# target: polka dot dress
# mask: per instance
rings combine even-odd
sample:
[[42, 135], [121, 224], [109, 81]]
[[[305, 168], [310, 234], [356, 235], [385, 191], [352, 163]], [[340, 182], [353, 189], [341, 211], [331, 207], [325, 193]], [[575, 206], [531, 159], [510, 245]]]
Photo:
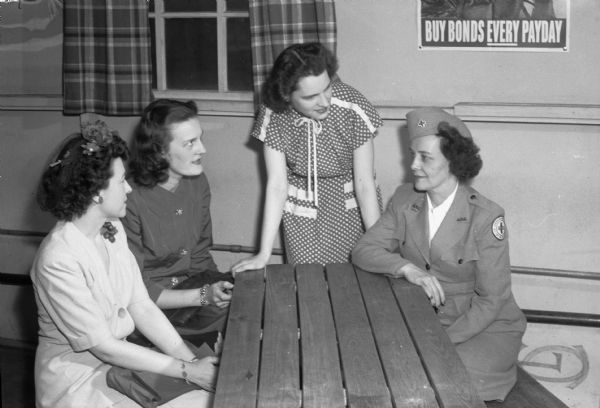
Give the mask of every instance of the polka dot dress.
[[267, 108], [261, 107], [252, 135], [265, 142], [268, 146], [285, 154], [288, 168], [288, 195], [283, 214], [284, 236], [288, 263], [323, 263], [348, 262], [353, 247], [364, 231], [362, 221], [353, 186], [353, 152], [374, 136], [377, 128], [383, 123], [374, 108], [358, 91], [339, 81], [332, 84], [331, 111], [327, 118], [320, 122], [305, 118], [292, 109], [282, 113], [275, 113]]

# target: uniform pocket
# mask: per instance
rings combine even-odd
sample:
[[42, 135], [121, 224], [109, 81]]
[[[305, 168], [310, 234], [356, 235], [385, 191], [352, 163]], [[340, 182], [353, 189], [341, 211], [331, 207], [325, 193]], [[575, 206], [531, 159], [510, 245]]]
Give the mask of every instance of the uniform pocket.
[[467, 263], [479, 260], [479, 254], [477, 249], [475, 245], [470, 245], [458, 244], [450, 250], [444, 253], [441, 258], [445, 262], [451, 264], [455, 264], [458, 266], [467, 264]]

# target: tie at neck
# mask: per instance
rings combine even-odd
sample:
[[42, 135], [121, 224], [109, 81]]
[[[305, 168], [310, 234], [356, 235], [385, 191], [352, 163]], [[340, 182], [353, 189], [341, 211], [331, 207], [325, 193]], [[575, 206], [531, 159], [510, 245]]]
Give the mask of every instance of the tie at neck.
[[[309, 201], [313, 201], [316, 207], [318, 205], [318, 182], [317, 159], [317, 145], [316, 141], [317, 137], [322, 131], [322, 124], [318, 121], [314, 119], [306, 117], [295, 119], [294, 125], [299, 128], [307, 124], [307, 149], [308, 155], [307, 178], [307, 189]], [[311, 174], [313, 179], [314, 189], [314, 196], [313, 194], [311, 182]]]

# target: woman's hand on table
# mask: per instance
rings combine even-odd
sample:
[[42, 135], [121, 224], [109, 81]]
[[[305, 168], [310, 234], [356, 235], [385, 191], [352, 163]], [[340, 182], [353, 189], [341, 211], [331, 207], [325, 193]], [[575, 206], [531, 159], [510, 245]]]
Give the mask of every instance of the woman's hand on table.
[[209, 356], [201, 359], [185, 363], [188, 381], [195, 384], [208, 391], [214, 392], [218, 369], [219, 358], [215, 356]]
[[445, 303], [445, 295], [441, 285], [436, 277], [435, 277], [413, 264], [409, 263], [401, 268], [402, 271], [406, 280], [422, 287], [429, 298], [433, 306], [438, 307]]
[[207, 289], [206, 298], [209, 304], [215, 305], [220, 308], [224, 308], [228, 306], [230, 302], [232, 297], [231, 292], [234, 286], [232, 283], [225, 281], [220, 281], [210, 285]]
[[271, 255], [267, 256], [260, 254], [244, 259], [233, 265], [232, 269], [232, 273], [234, 276], [238, 273], [248, 270], [261, 269], [265, 267], [270, 256]]

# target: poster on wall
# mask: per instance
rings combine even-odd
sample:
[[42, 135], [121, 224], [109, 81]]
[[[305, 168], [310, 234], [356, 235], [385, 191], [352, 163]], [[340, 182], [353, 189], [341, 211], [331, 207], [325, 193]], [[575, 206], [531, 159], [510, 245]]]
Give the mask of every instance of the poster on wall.
[[553, 51], [567, 52], [569, 46], [570, 0], [419, 0], [418, 15], [418, 49], [423, 50], [456, 50]]

